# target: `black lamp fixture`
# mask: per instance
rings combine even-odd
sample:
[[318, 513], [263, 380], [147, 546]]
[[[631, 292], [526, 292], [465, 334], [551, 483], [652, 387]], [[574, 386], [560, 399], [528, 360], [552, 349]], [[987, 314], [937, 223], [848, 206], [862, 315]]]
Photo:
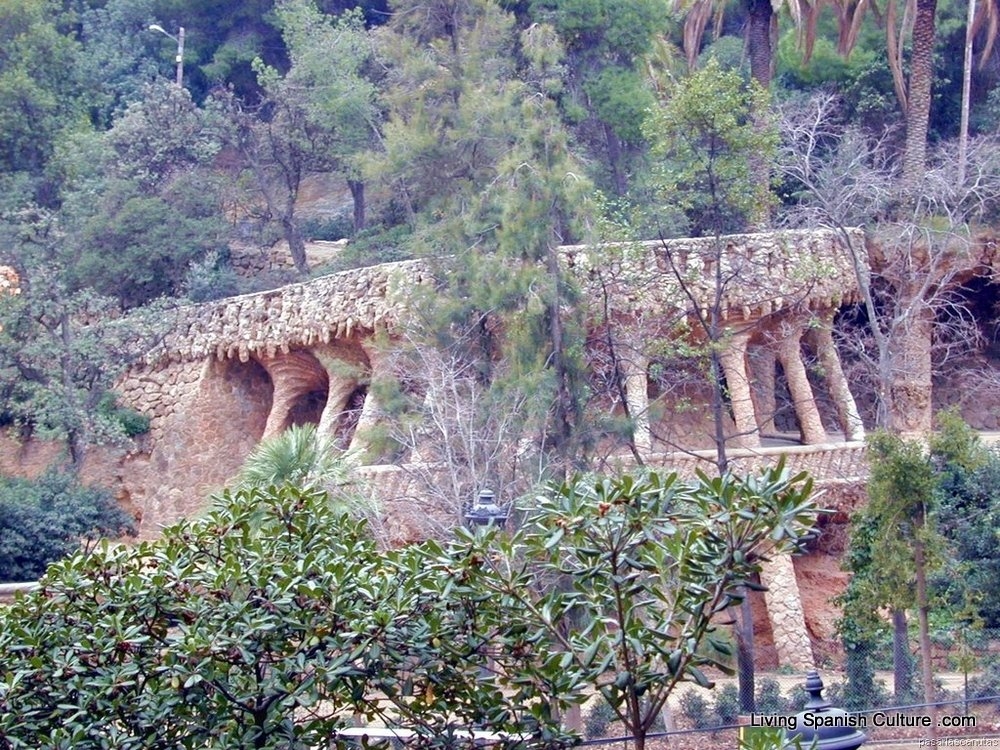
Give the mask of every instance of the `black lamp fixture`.
[[509, 514], [509, 508], [497, 504], [495, 494], [492, 490], [483, 488], [472, 505], [466, 512], [466, 518], [471, 526], [480, 527], [497, 526], [501, 528], [505, 525]]

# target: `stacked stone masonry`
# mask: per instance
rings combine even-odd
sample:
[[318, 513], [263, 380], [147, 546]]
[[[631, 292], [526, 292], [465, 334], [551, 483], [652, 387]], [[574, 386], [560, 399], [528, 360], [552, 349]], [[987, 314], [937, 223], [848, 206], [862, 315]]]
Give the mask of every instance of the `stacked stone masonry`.
[[[347, 410], [356, 410], [351, 445], [360, 448], [365, 426], [377, 419], [378, 405], [366, 387], [384, 366], [384, 344], [406, 330], [413, 295], [434, 289], [436, 264], [417, 260], [357, 269], [269, 291], [176, 309], [165, 336], [123, 377], [119, 389], [126, 403], [151, 417], [151, 431], [117, 470], [122, 500], [137, 511], [142, 537], [156, 537], [163, 526], [202, 509], [208, 495], [229, 481], [261, 438], [303, 421], [315, 422], [323, 432], [343, 429]], [[752, 386], [768, 378], [754, 372], [754, 352], [771, 352], [778, 341], [785, 372], [796, 370], [802, 338], [828, 329], [837, 308], [856, 299], [854, 255], [842, 236], [831, 232], [778, 233], [561, 249], [564, 266], [579, 283], [594, 325], [607, 325], [635, 345], [627, 367], [626, 396], [635, 424], [634, 442], [648, 461], [690, 473], [694, 461], [660, 453], [649, 429], [649, 353], [663, 338], [678, 335], [699, 336], [697, 321], [717, 303], [724, 326], [725, 365], [736, 431], [745, 432], [745, 453], [733, 453], [736, 467], [760, 465], [758, 432], [767, 421], [767, 394], [756, 394]], [[862, 447], [830, 447], [807, 381], [792, 395], [804, 441], [817, 444], [790, 454], [790, 462], [833, 478], [858, 475]], [[422, 533], [416, 520], [434, 515], [406, 486], [406, 467], [373, 467], [363, 472], [382, 502], [398, 540]], [[785, 565], [772, 581], [773, 597], [790, 604], [780, 606], [782, 631], [805, 633], [797, 591]], [[845, 383], [831, 383], [847, 439], [861, 438], [857, 412]], [[840, 363], [831, 338], [818, 337], [825, 370], [835, 377]], [[855, 251], [865, 245], [859, 231], [846, 236]], [[797, 663], [806, 658], [801, 648], [788, 658]], [[769, 359], [772, 381], [775, 357]]]

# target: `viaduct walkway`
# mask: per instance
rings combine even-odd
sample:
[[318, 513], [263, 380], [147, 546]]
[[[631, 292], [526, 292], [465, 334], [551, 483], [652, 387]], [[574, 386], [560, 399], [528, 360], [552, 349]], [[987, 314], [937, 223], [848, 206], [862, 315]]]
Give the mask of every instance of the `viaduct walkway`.
[[[577, 284], [592, 340], [615, 340], [624, 382], [622, 397], [599, 408], [631, 417], [633, 447], [650, 464], [693, 473], [696, 457], [664, 454], [652, 420], [658, 401], [650, 376], [665, 341], [681, 336], [688, 344], [720, 346], [731, 415], [732, 456], [737, 467], [754, 467], [776, 458], [757, 436], [774, 432], [775, 374], [779, 365], [784, 373], [804, 447], [785, 449], [792, 469], [809, 468], [822, 482], [849, 481], [863, 476], [863, 428], [830, 331], [836, 310], [857, 300], [857, 264], [867, 257], [862, 232], [812, 231], [560, 248], [563, 269]], [[140, 448], [124, 458], [119, 468], [120, 499], [140, 516], [140, 536], [152, 539], [164, 525], [201, 511], [207, 497], [236, 475], [246, 457], [262, 439], [279, 434], [293, 424], [314, 423], [321, 434], [336, 435], [361, 455], [384, 410], [371, 383], [392, 375], [392, 346], [412, 327], [414, 301], [447, 281], [447, 264], [415, 260], [352, 270], [277, 289], [177, 309], [159, 343], [125, 374], [118, 387], [125, 403], [150, 417], [150, 430]], [[790, 558], [772, 563], [764, 575], [774, 589], [767, 604], [783, 663], [798, 667], [812, 659]], [[428, 517], [437, 512], [423, 495], [399, 486], [410, 474], [405, 463], [422, 459], [417, 454], [398, 458], [403, 466], [360, 467], [377, 487], [386, 517]], [[801, 354], [805, 342], [816, 352], [836, 414], [837, 430], [848, 442], [832, 446]], [[716, 320], [715, 337], [703, 324], [708, 318]]]
[[[582, 291], [581, 304], [595, 341], [615, 340], [625, 385], [619, 401], [602, 407], [632, 417], [632, 446], [647, 464], [689, 476], [710, 454], [665, 452], [652, 422], [657, 396], [650, 377], [664, 343], [682, 336], [687, 344], [701, 345], [714, 334], [702, 324], [712, 318], [729, 397], [731, 462], [738, 470], [753, 470], [784, 457], [791, 471], [808, 470], [821, 487], [863, 482], [867, 474], [862, 424], [832, 336], [832, 318], [841, 307], [857, 301], [857, 273], [867, 256], [862, 232], [811, 231], [561, 248], [563, 267]], [[350, 448], [364, 454], [368, 436], [384, 412], [372, 383], [391, 374], [391, 350], [412, 324], [414, 299], [446, 282], [446, 265], [417, 260], [357, 269], [277, 289], [178, 309], [159, 343], [126, 373], [118, 387], [125, 403], [150, 417], [150, 431], [139, 448], [123, 458], [119, 466], [120, 498], [139, 515], [141, 537], [156, 537], [162, 526], [200, 511], [209, 495], [231, 480], [255, 445], [295, 424], [314, 423], [322, 434], [345, 435]], [[792, 558], [779, 558], [765, 565], [766, 609], [781, 663], [797, 669], [813, 666], [811, 646]], [[362, 466], [357, 471], [378, 488], [386, 516], [431, 516], [435, 511], [421, 494], [409, 488], [419, 455], [401, 456], [399, 465]], [[764, 446], [759, 435], [775, 433], [776, 372], [779, 364], [787, 382], [800, 445]], [[815, 352], [838, 425], [828, 433], [802, 355], [805, 343]]]
[[[865, 244], [862, 232], [813, 231], [776, 233], [588, 247], [562, 247], [563, 266], [581, 288], [590, 326], [615, 339], [624, 376], [625, 405], [634, 422], [634, 440], [640, 452], [651, 453], [656, 447], [650, 425], [649, 370], [665, 340], [682, 336], [695, 345], [707, 337], [702, 323], [716, 311], [718, 322], [714, 346], [720, 346], [737, 442], [749, 448], [759, 446], [758, 434], [774, 432], [775, 368], [779, 362], [786, 376], [803, 444], [829, 442], [800, 351], [806, 339], [816, 351], [835, 404], [840, 431], [850, 440], [864, 437], [860, 419], [831, 336], [832, 319], [838, 308], [857, 299], [856, 264]], [[246, 414], [263, 425], [255, 439], [271, 436], [300, 421], [314, 421], [322, 431], [335, 431], [347, 412], [362, 400], [355, 447], [360, 447], [364, 429], [375, 423], [380, 406], [367, 386], [388, 372], [385, 342], [406, 332], [416, 294], [433, 289], [446, 269], [427, 261], [415, 260], [362, 268], [264, 292], [179, 309], [163, 340], [123, 380], [119, 389], [127, 402], [151, 417], [154, 443], [162, 439], [187, 401], [210, 385], [206, 367], [222, 377], [264, 375], [261, 384], [242, 384], [259, 392], [258, 403], [266, 402], [266, 414]]]

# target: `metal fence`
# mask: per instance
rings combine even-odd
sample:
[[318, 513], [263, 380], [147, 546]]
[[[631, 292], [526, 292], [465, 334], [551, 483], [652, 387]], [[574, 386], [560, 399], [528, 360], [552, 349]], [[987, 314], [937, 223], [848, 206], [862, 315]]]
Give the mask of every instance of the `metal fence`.
[[[892, 640], [889, 635], [851, 653], [840, 650], [819, 668], [824, 684], [823, 697], [835, 707], [844, 709], [868, 739], [865, 746], [884, 744], [900, 748], [942, 746], [1000, 748], [1000, 630], [953, 630], [934, 633], [933, 657], [934, 701], [926, 702], [916, 650], [906, 649], [904, 663], [895, 664]], [[673, 695], [660, 727], [646, 741], [653, 746], [686, 749], [737, 747], [739, 732], [748, 725], [786, 724], [805, 707], [810, 697], [805, 688], [806, 675], [784, 671], [756, 673], [754, 680], [754, 705], [751, 712], [741, 706], [736, 679], [720, 675], [711, 691], [684, 683]], [[584, 711], [582, 728], [588, 745], [632, 747], [631, 741], [608, 706], [595, 699]], [[932, 728], [937, 739], [932, 742]]]

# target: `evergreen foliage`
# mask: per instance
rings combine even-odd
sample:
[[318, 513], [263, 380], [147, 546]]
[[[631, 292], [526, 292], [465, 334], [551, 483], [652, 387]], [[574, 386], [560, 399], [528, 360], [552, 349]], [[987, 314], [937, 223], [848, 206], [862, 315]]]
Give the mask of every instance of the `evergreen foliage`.
[[0, 582], [29, 582], [42, 578], [48, 565], [73, 553], [83, 545], [91, 546], [101, 537], [117, 538], [135, 533], [134, 521], [106, 490], [81, 485], [75, 476], [50, 468], [36, 480], [0, 478]]
[[[561, 736], [556, 722], [539, 714], [537, 697], [547, 697], [544, 687], [504, 695], [499, 684], [481, 678], [493, 640], [476, 613], [491, 603], [471, 597], [438, 545], [430, 543], [381, 553], [361, 523], [338, 514], [324, 493], [287, 487], [226, 493], [205, 517], [167, 529], [160, 541], [129, 547], [104, 545], [52, 568], [38, 591], [1, 610], [0, 742], [4, 747], [91, 748], [303, 747], [324, 744], [360, 716], [416, 730], [429, 746], [451, 747], [455, 727], [470, 728], [485, 724], [496, 730], [525, 732], [536, 746], [549, 746]], [[453, 560], [474, 575], [476, 566]]]
[[[710, 666], [727, 672], [728, 643], [715, 634], [714, 616], [739, 604], [762, 559], [787, 552], [802, 544], [818, 513], [810, 497], [811, 481], [804, 475], [792, 476], [782, 464], [751, 476], [700, 477], [690, 484], [654, 472], [616, 477], [584, 477], [553, 487], [524, 506], [524, 524], [508, 539], [496, 539], [505, 555], [486, 559], [490, 572], [484, 583], [503, 604], [503, 611], [520, 613], [509, 631], [581, 685], [593, 688], [608, 702], [639, 750], [658, 721], [664, 705], [681, 681], [711, 687], [703, 669]], [[534, 645], [550, 641], [547, 649]]]
[[67, 268], [60, 261], [70, 243], [54, 217], [44, 211], [0, 225], [3, 241], [0, 257], [17, 270], [19, 292], [0, 296], [0, 371], [4, 372], [0, 389], [0, 423], [17, 428], [21, 434], [66, 441], [71, 463], [78, 468], [88, 444], [128, 444], [128, 438], [143, 431], [130, 414], [108, 407], [109, 394], [118, 375], [155, 340], [168, 322], [161, 306], [136, 311], [127, 319], [120, 315], [116, 301], [99, 295], [88, 289], [75, 290], [67, 278]]
[[247, 458], [238, 480], [241, 485], [249, 487], [262, 487], [290, 485], [307, 488], [322, 487], [345, 479], [345, 464], [329, 438], [318, 435], [315, 424], [293, 426], [272, 438], [263, 441]]
[[[479, 727], [516, 734], [524, 747], [557, 748], [573, 740], [560, 726], [559, 711], [586, 698], [595, 686], [631, 729], [648, 730], [673, 687], [681, 680], [707, 681], [697, 667], [714, 662], [699, 645], [711, 635], [713, 615], [731, 605], [740, 582], [766, 553], [781, 553], [798, 544], [815, 518], [808, 484], [778, 468], [756, 477], [701, 481], [692, 487], [658, 475], [577, 481], [545, 490], [520, 531], [505, 540], [496, 531], [463, 532], [450, 544], [428, 542], [380, 551], [362, 523], [339, 514], [325, 493], [288, 486], [225, 492], [205, 516], [170, 527], [158, 541], [129, 546], [103, 545], [51, 567], [39, 588], [0, 612], [0, 743], [5, 747], [72, 748], [282, 748], [323, 744], [360, 717], [415, 731], [428, 747], [453, 747], [461, 730]], [[629, 662], [615, 662], [622, 633], [626, 633]], [[562, 627], [572, 612], [584, 625], [577, 634]], [[566, 575], [567, 587], [537, 586]], [[606, 620], [611, 602], [619, 603], [616, 622]]]
[[[966, 627], [976, 619], [981, 601], [976, 583], [986, 580], [965, 566], [974, 561], [983, 565], [986, 576], [996, 563], [992, 551], [983, 558], [975, 558], [977, 536], [958, 517], [989, 517], [995, 510], [991, 491], [971, 491], [964, 481], [981, 473], [995, 470], [995, 459], [983, 451], [975, 434], [954, 413], [945, 411], [938, 416], [938, 428], [928, 446], [880, 431], [869, 438], [872, 464], [868, 506], [853, 518], [851, 540], [844, 566], [852, 575], [848, 588], [838, 600], [845, 612], [838, 625], [847, 652], [847, 682], [844, 701], [851, 706], [863, 706], [876, 694], [873, 659], [874, 645], [887, 624], [882, 615], [886, 607], [894, 613], [893, 626], [896, 701], [912, 700], [906, 611], [916, 611], [919, 618], [920, 655], [925, 691], [929, 689], [927, 662], [930, 658], [929, 616], [932, 609], [949, 607], [958, 627]], [[990, 527], [986, 534], [995, 548], [995, 531]], [[948, 572], [936, 579], [955, 583], [935, 586], [936, 574]]]
[[769, 181], [760, 179], [754, 170], [768, 165], [777, 145], [777, 134], [768, 124], [756, 121], [755, 113], [766, 111], [767, 93], [752, 83], [748, 85], [736, 70], [724, 70], [715, 59], [710, 59], [703, 68], [676, 83], [666, 94], [664, 103], [653, 111], [646, 127], [653, 144], [653, 155], [659, 158], [654, 177], [663, 203], [683, 212], [689, 223], [686, 233], [692, 236], [716, 236], [743, 231], [766, 216], [772, 202]]

